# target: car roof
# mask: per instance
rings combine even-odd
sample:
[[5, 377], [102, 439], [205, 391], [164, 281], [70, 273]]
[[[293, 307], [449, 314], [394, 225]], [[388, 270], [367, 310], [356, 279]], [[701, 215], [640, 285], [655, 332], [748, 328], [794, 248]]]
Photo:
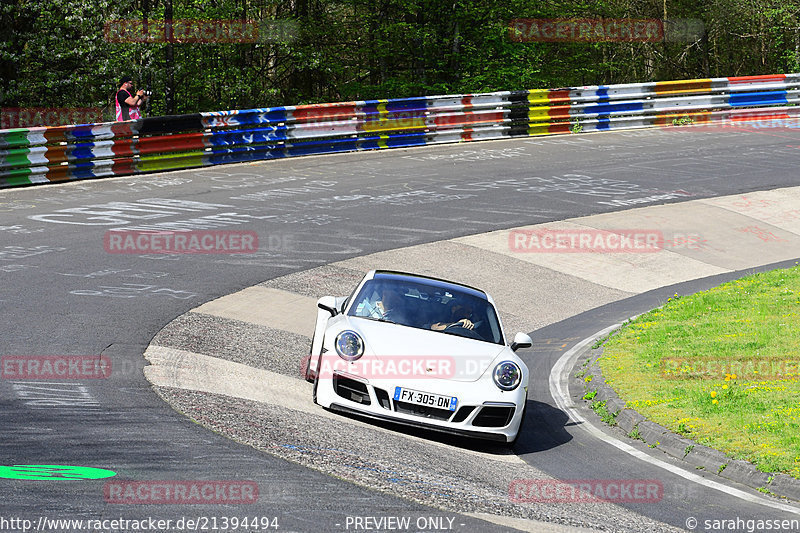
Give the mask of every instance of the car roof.
[[451, 290], [466, 293], [482, 299], [488, 300], [486, 293], [480, 289], [466, 285], [450, 281], [432, 277], [396, 271], [382, 270], [376, 270], [372, 279], [377, 281], [381, 280], [392, 281], [411, 281], [421, 283], [445, 290]]

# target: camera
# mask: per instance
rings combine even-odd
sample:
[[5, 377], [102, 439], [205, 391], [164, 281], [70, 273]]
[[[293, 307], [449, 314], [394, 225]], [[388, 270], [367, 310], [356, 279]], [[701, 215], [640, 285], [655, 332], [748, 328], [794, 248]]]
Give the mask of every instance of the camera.
[[143, 96], [150, 97], [152, 95], [152, 91], [146, 90], [142, 90]]

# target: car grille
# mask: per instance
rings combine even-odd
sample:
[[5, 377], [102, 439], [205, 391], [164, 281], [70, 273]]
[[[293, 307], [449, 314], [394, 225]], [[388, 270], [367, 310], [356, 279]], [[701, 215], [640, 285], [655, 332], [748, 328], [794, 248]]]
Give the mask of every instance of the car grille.
[[453, 423], [458, 423], [462, 422], [468, 418], [475, 408], [474, 406], [463, 406], [458, 409], [456, 414], [452, 420]]
[[362, 382], [349, 378], [343, 376], [334, 372], [333, 379], [333, 387], [336, 394], [343, 398], [365, 405], [370, 405], [371, 403], [366, 384]]
[[[465, 421], [475, 410], [477, 406], [462, 406], [454, 413], [448, 410], [416, 405], [404, 402], [394, 401], [394, 411], [424, 418], [460, 423]], [[481, 406], [471, 425], [478, 427], [506, 427], [512, 419], [515, 411], [515, 406]]]
[[471, 424], [477, 427], [503, 427], [509, 424], [514, 414], [515, 406], [483, 406]]
[[[507, 426], [511, 421], [515, 412], [515, 405], [460, 406], [455, 413], [449, 410], [418, 405], [391, 399], [389, 393], [383, 389], [377, 387], [373, 387], [379, 405], [385, 409], [422, 418], [461, 423], [466, 420], [478, 409], [477, 413], [470, 425], [477, 427], [498, 428]], [[371, 402], [367, 384], [335, 372], [333, 378], [333, 387], [336, 394], [341, 397], [365, 405], [370, 405]]]
[[453, 412], [449, 410], [417, 405], [398, 401], [394, 401], [395, 411], [416, 416], [444, 421], [449, 420], [453, 413]]
[[382, 408], [389, 410], [391, 409], [391, 404], [388, 392], [384, 390], [377, 387], [373, 387], [375, 393], [379, 403]]

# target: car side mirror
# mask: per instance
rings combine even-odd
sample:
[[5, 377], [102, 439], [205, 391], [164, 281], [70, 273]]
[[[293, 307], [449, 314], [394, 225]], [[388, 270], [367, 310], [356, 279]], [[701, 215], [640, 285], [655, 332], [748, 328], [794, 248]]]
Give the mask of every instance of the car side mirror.
[[521, 348], [527, 348], [532, 346], [532, 340], [530, 336], [524, 333], [518, 332], [515, 336], [513, 341], [510, 346], [512, 351], [516, 351]]
[[317, 305], [319, 309], [327, 311], [333, 317], [339, 313], [335, 305], [335, 297], [324, 297], [319, 300]]

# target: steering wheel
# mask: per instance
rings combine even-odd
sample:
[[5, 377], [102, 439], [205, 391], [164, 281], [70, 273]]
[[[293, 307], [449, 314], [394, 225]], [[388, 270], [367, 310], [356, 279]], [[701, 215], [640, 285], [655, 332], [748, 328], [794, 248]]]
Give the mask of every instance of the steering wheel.
[[484, 337], [477, 332], [473, 329], [468, 329], [459, 325], [455, 326], [450, 325], [444, 330], [460, 337], [470, 338], [478, 340], [485, 340]]
[[448, 325], [445, 329], [456, 328], [464, 329], [470, 331], [475, 329], [479, 327], [483, 324], [483, 320], [475, 322], [473, 322], [473, 327], [471, 328], [466, 328], [462, 326], [460, 321]]

